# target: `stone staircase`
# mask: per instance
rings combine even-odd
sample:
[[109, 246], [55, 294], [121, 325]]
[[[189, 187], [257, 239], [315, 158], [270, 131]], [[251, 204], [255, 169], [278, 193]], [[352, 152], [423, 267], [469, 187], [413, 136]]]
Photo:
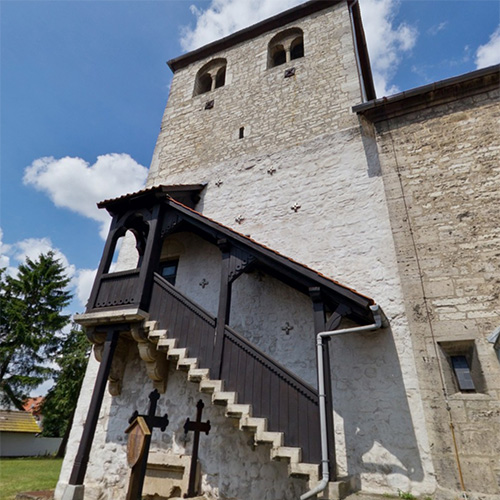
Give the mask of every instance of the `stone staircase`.
[[[242, 430], [253, 432], [255, 444], [262, 444], [271, 445], [270, 460], [283, 461], [288, 462], [288, 472], [290, 476], [302, 478], [307, 481], [308, 489], [315, 487], [320, 478], [320, 468], [318, 464], [305, 463], [301, 461], [302, 449], [297, 447], [284, 446], [284, 434], [280, 432], [272, 432], [267, 429], [267, 419], [252, 416], [252, 407], [248, 404], [238, 404], [237, 393], [224, 391], [224, 380], [214, 380], [209, 378], [209, 369], [199, 368], [197, 358], [188, 357], [188, 348], [178, 348], [176, 339], [168, 337], [167, 330], [158, 329], [156, 321], [149, 321], [145, 323], [145, 328], [149, 341], [156, 345], [157, 350], [164, 353], [169, 361], [176, 363], [176, 369], [187, 373], [188, 380], [199, 385], [200, 392], [212, 395], [212, 404], [226, 407], [225, 416], [230, 419], [238, 420], [238, 427]], [[330, 483], [323, 496], [318, 496], [319, 499], [336, 499], [345, 497], [348, 492], [345, 486], [349, 481], [337, 481]]]

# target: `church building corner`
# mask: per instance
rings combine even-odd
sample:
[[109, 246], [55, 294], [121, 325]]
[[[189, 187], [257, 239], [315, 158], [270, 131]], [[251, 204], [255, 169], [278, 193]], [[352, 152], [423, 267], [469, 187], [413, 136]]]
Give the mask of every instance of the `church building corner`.
[[76, 320], [85, 327], [93, 348], [55, 496], [56, 500], [162, 500], [184, 498], [252, 500], [342, 498], [352, 493], [388, 495], [406, 492], [417, 497], [451, 500], [461, 494], [488, 500], [499, 497], [500, 367], [492, 334], [500, 323], [496, 274], [500, 266], [498, 242], [499, 141], [495, 123], [499, 113], [498, 67], [489, 68], [383, 99], [376, 99], [357, 1], [324, 2], [313, 0], [170, 61], [173, 79], [145, 190], [99, 203], [113, 218], [87, 308]]

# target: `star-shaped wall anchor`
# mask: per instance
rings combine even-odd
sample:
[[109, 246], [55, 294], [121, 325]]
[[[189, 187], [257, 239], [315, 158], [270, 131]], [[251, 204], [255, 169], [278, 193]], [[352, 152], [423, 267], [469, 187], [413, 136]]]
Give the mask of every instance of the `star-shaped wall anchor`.
[[201, 282], [199, 284], [203, 289], [210, 283], [204, 278], [203, 278]]
[[239, 224], [240, 224], [246, 219], [242, 216], [244, 215], [239, 215], [235, 218], [235, 222]]
[[296, 214], [298, 211], [301, 207], [301, 204], [300, 206], [297, 202], [292, 206], [290, 207], [292, 211], [293, 210]]
[[287, 335], [289, 335], [290, 331], [294, 329], [294, 327], [292, 325], [291, 326], [287, 320], [286, 325], [281, 328], [286, 334]]
[[224, 182], [220, 179], [218, 179], [215, 183], [215, 185], [219, 188], [223, 183]]

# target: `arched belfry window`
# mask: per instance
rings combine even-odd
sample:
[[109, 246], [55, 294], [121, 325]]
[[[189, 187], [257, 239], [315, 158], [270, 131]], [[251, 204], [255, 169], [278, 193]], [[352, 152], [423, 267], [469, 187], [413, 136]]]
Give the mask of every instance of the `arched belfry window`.
[[274, 36], [269, 43], [268, 48], [268, 69], [305, 56], [304, 55], [303, 31], [299, 28], [290, 28]]
[[204, 65], [197, 73], [196, 76], [194, 90], [193, 94], [194, 96], [206, 93], [225, 85], [227, 60], [223, 58], [217, 58]]

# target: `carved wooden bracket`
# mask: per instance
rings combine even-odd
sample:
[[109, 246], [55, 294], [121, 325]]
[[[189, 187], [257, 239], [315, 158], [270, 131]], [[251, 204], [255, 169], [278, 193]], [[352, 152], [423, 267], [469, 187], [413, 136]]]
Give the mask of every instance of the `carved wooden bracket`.
[[156, 344], [151, 342], [148, 338], [146, 330], [140, 326], [132, 326], [131, 330], [131, 334], [133, 338], [137, 343], [139, 354], [141, 358], [145, 363], [148, 376], [153, 382], [154, 387], [161, 393], [165, 393], [168, 374], [168, 361], [165, 354], [156, 349]]
[[[110, 371], [108, 378], [108, 391], [113, 396], [121, 395], [122, 383], [127, 359], [127, 355], [132, 346], [132, 341], [121, 335], [114, 353]], [[87, 336], [94, 344], [93, 350], [95, 358], [99, 362], [101, 362], [105, 339], [106, 335], [98, 332], [92, 329], [87, 329]]]
[[255, 261], [255, 257], [249, 253], [241, 249], [237, 248], [231, 248], [231, 255], [229, 265], [229, 282], [233, 282], [242, 274], [247, 271], [250, 267]]

